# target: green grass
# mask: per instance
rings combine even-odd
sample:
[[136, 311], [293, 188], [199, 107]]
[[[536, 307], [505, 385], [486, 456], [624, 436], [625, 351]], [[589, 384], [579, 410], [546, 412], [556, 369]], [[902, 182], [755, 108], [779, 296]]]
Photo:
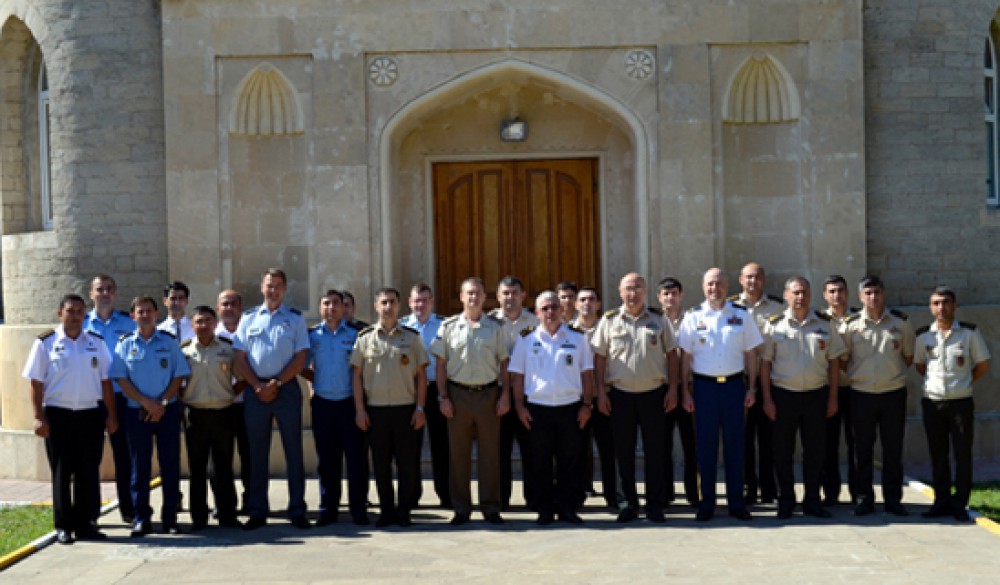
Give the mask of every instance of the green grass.
[[974, 484], [972, 493], [970, 499], [970, 508], [971, 508], [997, 522], [1000, 522], [1000, 481], [991, 481], [987, 482], [978, 482]]
[[51, 506], [20, 506], [20, 507], [0, 509], [0, 557], [14, 551], [41, 536], [53, 530], [53, 514]]

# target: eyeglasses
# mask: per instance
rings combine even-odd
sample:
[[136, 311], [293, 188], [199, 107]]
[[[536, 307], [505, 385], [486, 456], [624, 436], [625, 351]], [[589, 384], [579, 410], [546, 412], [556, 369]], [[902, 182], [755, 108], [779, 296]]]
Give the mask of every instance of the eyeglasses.
[[538, 310], [545, 312], [555, 311], [559, 310], [559, 306], [557, 305], [548, 305], [546, 306], [542, 306], [538, 307]]

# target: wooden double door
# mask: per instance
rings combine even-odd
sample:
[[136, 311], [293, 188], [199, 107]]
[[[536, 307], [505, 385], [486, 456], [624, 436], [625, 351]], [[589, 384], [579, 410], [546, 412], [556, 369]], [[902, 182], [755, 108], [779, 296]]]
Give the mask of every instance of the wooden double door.
[[495, 286], [506, 275], [515, 275], [524, 282], [531, 301], [541, 291], [554, 288], [559, 281], [570, 280], [581, 286], [598, 286], [600, 274], [600, 242], [596, 158], [572, 159], [437, 163], [433, 165], [437, 310], [444, 315], [460, 312], [459, 285], [468, 276], [479, 276], [486, 282], [488, 296], [487, 307], [496, 307]]

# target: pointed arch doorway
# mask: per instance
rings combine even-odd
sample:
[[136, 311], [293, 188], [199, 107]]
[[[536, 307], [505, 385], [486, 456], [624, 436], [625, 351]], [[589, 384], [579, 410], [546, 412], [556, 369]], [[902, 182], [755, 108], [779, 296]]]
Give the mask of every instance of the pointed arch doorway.
[[[509, 160], [434, 163], [432, 170], [437, 309], [445, 315], [462, 311], [457, 289], [462, 280], [471, 275], [481, 276], [491, 290], [504, 275], [512, 274], [524, 281], [530, 300], [543, 290], [554, 288], [559, 281], [571, 280], [580, 285], [598, 286], [601, 272], [598, 185], [598, 160], [594, 158]], [[497, 306], [491, 294], [486, 306]]]

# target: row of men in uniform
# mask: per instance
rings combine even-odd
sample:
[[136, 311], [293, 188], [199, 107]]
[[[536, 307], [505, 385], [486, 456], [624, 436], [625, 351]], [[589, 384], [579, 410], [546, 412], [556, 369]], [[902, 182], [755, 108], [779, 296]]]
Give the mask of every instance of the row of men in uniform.
[[[470, 468], [472, 438], [478, 440], [480, 501], [487, 522], [502, 523], [499, 513], [510, 499], [510, 452], [513, 436], [519, 439], [525, 478], [525, 497], [544, 525], [558, 516], [574, 524], [591, 470], [578, 471], [581, 462], [592, 461], [589, 429], [598, 440], [606, 501], [620, 507], [619, 522], [638, 518], [634, 460], [637, 429], [642, 431], [646, 458], [647, 518], [662, 522], [662, 506], [671, 499], [673, 482], [666, 480], [673, 420], [685, 445], [685, 483], [688, 500], [699, 506], [697, 518], [705, 521], [714, 515], [714, 473], [720, 427], [724, 438], [730, 514], [749, 520], [742, 479], [743, 439], [743, 407], [759, 403], [766, 419], [774, 420], [776, 445], [779, 517], [789, 517], [795, 504], [791, 464], [796, 428], [802, 428], [805, 463], [805, 513], [826, 516], [817, 499], [821, 465], [836, 471], [837, 436], [832, 459], [821, 451], [824, 415], [839, 434], [838, 409], [842, 415], [858, 394], [895, 394], [860, 387], [872, 381], [859, 379], [854, 392], [836, 392], [841, 330], [817, 323], [815, 344], [796, 344], [812, 358], [813, 372], [801, 372], [803, 360], [782, 358], [781, 343], [764, 344], [763, 376], [757, 376], [756, 345], [741, 347], [731, 333], [739, 330], [744, 346], [760, 338], [755, 312], [775, 301], [763, 295], [764, 270], [751, 263], [740, 274], [751, 319], [741, 317], [742, 306], [725, 302], [726, 282], [720, 270], [705, 273], [706, 303], [687, 313], [693, 323], [685, 331], [680, 311], [683, 289], [675, 279], [664, 279], [658, 292], [665, 314], [645, 306], [646, 284], [638, 275], [627, 275], [619, 288], [624, 305], [598, 321], [599, 299], [596, 290], [562, 286], [537, 298], [535, 316], [523, 308], [524, 286], [511, 276], [498, 286], [499, 309], [483, 319], [484, 284], [476, 278], [462, 284], [463, 313], [442, 322], [432, 313], [433, 296], [428, 286], [414, 286], [409, 299], [413, 313], [400, 325], [398, 291], [383, 288], [375, 297], [379, 323], [365, 330], [343, 318], [343, 293], [329, 291], [320, 302], [323, 321], [301, 338], [301, 315], [281, 305], [286, 285], [283, 273], [269, 270], [261, 283], [266, 304], [248, 312], [238, 323], [236, 349], [223, 347], [213, 370], [220, 387], [218, 404], [202, 403], [188, 393], [188, 443], [203, 447], [192, 459], [192, 515], [196, 528], [207, 523], [204, 473], [210, 445], [216, 465], [216, 503], [221, 524], [236, 524], [231, 472], [218, 462], [232, 461], [233, 420], [245, 418], [260, 448], [249, 448], [251, 472], [248, 529], [266, 524], [267, 449], [272, 416], [278, 420], [289, 471], [290, 516], [294, 525], [308, 528], [302, 496], [300, 391], [294, 377], [301, 372], [313, 383], [312, 407], [321, 485], [320, 525], [337, 520], [342, 457], [348, 464], [348, 507], [355, 524], [367, 524], [365, 435], [370, 443], [381, 510], [378, 525], [411, 524], [410, 512], [419, 498], [419, 448], [424, 421], [429, 421], [435, 488], [444, 506], [455, 509], [454, 524], [465, 524], [471, 515]], [[166, 434], [168, 456], [179, 423], [169, 414], [184, 371], [165, 379], [166, 391], [144, 393], [121, 374], [140, 352], [123, 337], [115, 352], [122, 362], [114, 373], [143, 426], [126, 409], [126, 422], [152, 432], [134, 431], [132, 498], [137, 515], [133, 535], [149, 532], [147, 457], [134, 455], [148, 448], [148, 438]], [[865, 432], [848, 423], [848, 433], [862, 437], [858, 460], [863, 476], [849, 482], [858, 515], [873, 511], [870, 464], [876, 423], [886, 444], [884, 482], [887, 512], [901, 513], [901, 474], [892, 463], [897, 425], [900, 455], [904, 407], [881, 397], [862, 407]], [[808, 282], [793, 278], [786, 285], [787, 321], [777, 312], [761, 323], [768, 339], [795, 339], [794, 323], [804, 340], [814, 318], [808, 312]], [[176, 533], [177, 475], [158, 443], [164, 482], [164, 528]], [[959, 458], [959, 493], [934, 504], [932, 515], [964, 515], [972, 463]], [[222, 415], [224, 380], [233, 381], [234, 370], [255, 407], [241, 416]], [[834, 277], [824, 284], [829, 314], [846, 322], [846, 282]], [[906, 360], [906, 329], [893, 325], [875, 356], [897, 354]], [[983, 343], [965, 349], [976, 352], [964, 362], [981, 377], [988, 359]], [[946, 435], [957, 431], [944, 424], [944, 472], [936, 445], [935, 479], [949, 484]], [[727, 345], [743, 360], [739, 372], [708, 371], [734, 366], [715, 359]], [[723, 399], [738, 379], [750, 384], [737, 409]], [[866, 303], [860, 323], [885, 321], [884, 306]], [[732, 311], [717, 331], [696, 315]], [[697, 469], [688, 456], [696, 442], [702, 470], [702, 494], [697, 491]], [[191, 350], [217, 343], [205, 326]], [[815, 385], [826, 356], [829, 376], [822, 388], [798, 387]], [[693, 381], [695, 387], [714, 378], [716, 386], [695, 391], [675, 380]], [[691, 412], [699, 411], [697, 441], [691, 441]], [[881, 282], [862, 281], [862, 302]], [[392, 493], [391, 464], [398, 468], [399, 496]], [[141, 302], [132, 315], [144, 317], [133, 339], [139, 339], [146, 318]], [[852, 370], [874, 369], [863, 376], [879, 378], [883, 363]], [[214, 318], [210, 308], [200, 307], [194, 320]], [[578, 312], [571, 327], [562, 323], [573, 308]], [[77, 533], [89, 534], [93, 524], [76, 524]], [[559, 481], [552, 482], [553, 459], [558, 461]], [[93, 297], [109, 278], [95, 279]], [[954, 394], [931, 403], [953, 405]], [[955, 440], [967, 444], [971, 460], [971, 439], [968, 434]], [[762, 444], [760, 460], [765, 461], [771, 450]], [[589, 344], [568, 340], [583, 333]], [[187, 387], [202, 387], [193, 374]], [[674, 342], [688, 339], [682, 354]], [[826, 407], [816, 421], [818, 403]], [[589, 425], [595, 400], [599, 408]], [[163, 301], [171, 305], [169, 286]]]

